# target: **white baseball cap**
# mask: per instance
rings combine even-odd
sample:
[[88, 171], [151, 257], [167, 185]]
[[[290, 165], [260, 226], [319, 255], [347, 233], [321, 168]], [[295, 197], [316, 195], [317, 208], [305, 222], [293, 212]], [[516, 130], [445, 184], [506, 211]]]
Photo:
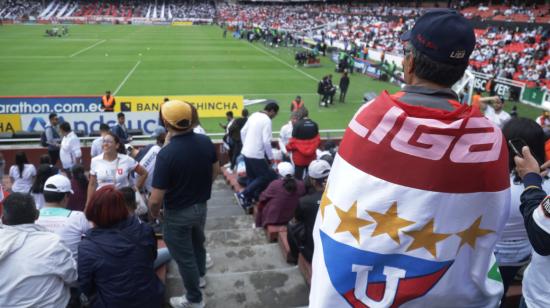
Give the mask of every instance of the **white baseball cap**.
[[288, 175], [294, 175], [295, 170], [292, 164], [288, 162], [282, 162], [277, 165], [277, 169], [279, 173], [282, 177], [284, 177]]
[[329, 163], [327, 161], [318, 159], [311, 162], [308, 168], [308, 176], [314, 179], [322, 179], [328, 177], [331, 167]]
[[73, 194], [74, 193], [72, 189], [71, 184], [68, 178], [65, 176], [57, 174], [57, 175], [52, 176], [47, 179], [44, 185], [44, 191], [47, 191], [61, 193], [69, 193]]

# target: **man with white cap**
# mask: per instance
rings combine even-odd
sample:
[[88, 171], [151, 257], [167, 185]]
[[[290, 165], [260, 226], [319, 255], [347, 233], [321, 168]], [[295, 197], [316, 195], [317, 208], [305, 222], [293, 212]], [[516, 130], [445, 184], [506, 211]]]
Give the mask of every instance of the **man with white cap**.
[[66, 208], [71, 194], [73, 194], [70, 181], [66, 176], [57, 174], [47, 179], [44, 185], [44, 192], [45, 206], [40, 210], [40, 214], [36, 224], [43, 226], [48, 230], [59, 235], [62, 241], [71, 251], [76, 261], [77, 259], [78, 246], [82, 237], [91, 227], [83, 212], [70, 210]]
[[295, 221], [300, 224], [303, 224], [305, 232], [305, 238], [300, 238], [295, 231], [294, 233], [292, 227], [289, 228], [288, 239], [291, 251], [296, 260], [299, 251], [310, 263], [312, 258], [314, 245], [313, 236], [313, 230], [322, 195], [325, 188], [326, 180], [330, 172], [331, 166], [327, 161], [318, 159], [311, 162], [308, 168], [308, 178], [309, 184], [312, 189], [309, 193], [301, 198], [298, 206], [295, 211]]
[[159, 218], [161, 205], [164, 206], [163, 221], [164, 239], [171, 255], [177, 263], [187, 293], [182, 296], [170, 298], [171, 307], [205, 307], [204, 299], [200, 289], [200, 282], [206, 271], [206, 259], [204, 227], [206, 219], [206, 202], [210, 199], [212, 183], [219, 173], [219, 164], [215, 147], [208, 136], [192, 132], [198, 121], [198, 116], [196, 111], [190, 103], [172, 100], [164, 103], [161, 108], [161, 117], [170, 136], [170, 140], [160, 151], [157, 156], [149, 204], [150, 212], [153, 218]]

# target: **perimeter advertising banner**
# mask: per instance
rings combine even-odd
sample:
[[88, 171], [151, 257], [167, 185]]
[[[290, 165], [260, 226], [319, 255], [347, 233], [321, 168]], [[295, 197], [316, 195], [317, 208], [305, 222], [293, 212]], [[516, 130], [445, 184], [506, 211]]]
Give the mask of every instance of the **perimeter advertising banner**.
[[[146, 134], [151, 134], [157, 126], [160, 105], [165, 96], [116, 96], [115, 113], [102, 112], [100, 106], [101, 97], [86, 97], [0, 97], [0, 132], [33, 131], [42, 131], [49, 122], [48, 117], [51, 112], [57, 113], [61, 120], [69, 122], [74, 130], [82, 130], [86, 134], [98, 130], [101, 123], [105, 123], [111, 126], [116, 124], [116, 113], [121, 111], [125, 113], [128, 129], [141, 129]], [[227, 110], [239, 115], [243, 108], [243, 96], [171, 96], [170, 99], [176, 99], [190, 102], [196, 107], [201, 118], [216, 117], [224, 117]]]

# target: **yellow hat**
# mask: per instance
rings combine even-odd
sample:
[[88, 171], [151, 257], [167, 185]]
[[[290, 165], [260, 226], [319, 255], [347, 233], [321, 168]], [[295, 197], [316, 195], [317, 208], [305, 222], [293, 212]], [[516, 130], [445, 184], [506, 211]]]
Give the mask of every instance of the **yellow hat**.
[[194, 122], [193, 117], [193, 108], [190, 103], [176, 100], [173, 100], [166, 102], [161, 105], [161, 112], [163, 120], [175, 128], [184, 130], [189, 128], [193, 126]]

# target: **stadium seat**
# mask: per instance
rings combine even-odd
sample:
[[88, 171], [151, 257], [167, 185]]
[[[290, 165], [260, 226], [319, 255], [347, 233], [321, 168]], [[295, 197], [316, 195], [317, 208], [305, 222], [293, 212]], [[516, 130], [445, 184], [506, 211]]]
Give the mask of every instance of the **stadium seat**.
[[77, 136], [80, 137], [84, 137], [85, 135], [85, 131], [81, 130], [76, 130], [74, 131]]
[[128, 135], [133, 136], [139, 136], [144, 134], [143, 131], [144, 130], [138, 129], [128, 129]]
[[14, 134], [15, 133], [9, 132], [2, 132], [4, 133], [0, 133], [0, 139], [9, 139], [13, 138]]
[[18, 131], [13, 134], [13, 138], [20, 139], [34, 138], [38, 139], [41, 137], [42, 131]]

